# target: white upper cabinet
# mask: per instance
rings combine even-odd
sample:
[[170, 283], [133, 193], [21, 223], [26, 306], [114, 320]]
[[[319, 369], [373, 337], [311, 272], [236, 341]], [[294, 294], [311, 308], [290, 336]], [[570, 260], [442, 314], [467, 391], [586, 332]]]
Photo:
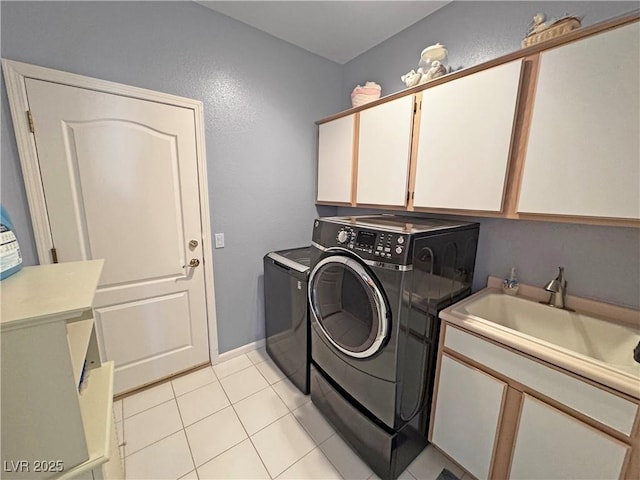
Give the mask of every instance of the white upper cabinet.
[[518, 213], [530, 213], [635, 219], [640, 217], [640, 25], [636, 22], [541, 53], [538, 80], [518, 205]]
[[355, 113], [347, 116], [321, 124], [319, 128], [318, 161], [317, 188], [317, 202], [342, 202], [351, 203], [354, 132]]
[[522, 63], [520, 59], [424, 90], [422, 96], [419, 142], [417, 156], [414, 207], [440, 208], [499, 212], [502, 208], [518, 95]]
[[414, 97], [410, 95], [364, 110], [360, 112], [357, 170], [357, 203], [398, 206], [406, 206], [411, 144], [411, 135], [413, 115]]

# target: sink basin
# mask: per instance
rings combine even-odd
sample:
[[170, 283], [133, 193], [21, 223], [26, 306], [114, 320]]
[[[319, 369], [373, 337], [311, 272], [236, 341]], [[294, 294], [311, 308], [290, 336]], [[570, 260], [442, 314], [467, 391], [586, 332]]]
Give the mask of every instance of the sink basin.
[[640, 364], [633, 359], [633, 350], [640, 340], [640, 328], [615, 323], [588, 315], [554, 308], [525, 298], [510, 296], [496, 292], [492, 292], [477, 297], [452, 309], [453, 313], [493, 323], [521, 334], [533, 338], [598, 362], [616, 370], [640, 376]]

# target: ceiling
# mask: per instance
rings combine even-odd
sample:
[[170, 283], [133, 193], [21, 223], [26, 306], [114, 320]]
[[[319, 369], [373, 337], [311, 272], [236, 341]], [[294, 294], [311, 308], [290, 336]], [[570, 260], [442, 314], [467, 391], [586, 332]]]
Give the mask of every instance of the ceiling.
[[446, 5], [450, 1], [196, 1], [200, 4], [337, 63], [344, 64], [373, 47]]

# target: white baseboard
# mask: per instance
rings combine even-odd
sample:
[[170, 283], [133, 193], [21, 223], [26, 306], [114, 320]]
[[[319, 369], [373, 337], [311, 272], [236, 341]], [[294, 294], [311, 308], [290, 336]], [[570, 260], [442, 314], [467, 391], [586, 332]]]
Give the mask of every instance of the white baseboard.
[[237, 348], [220, 354], [218, 356], [218, 363], [220, 363], [250, 352], [256, 350], [265, 346], [265, 338], [260, 340], [256, 341]]

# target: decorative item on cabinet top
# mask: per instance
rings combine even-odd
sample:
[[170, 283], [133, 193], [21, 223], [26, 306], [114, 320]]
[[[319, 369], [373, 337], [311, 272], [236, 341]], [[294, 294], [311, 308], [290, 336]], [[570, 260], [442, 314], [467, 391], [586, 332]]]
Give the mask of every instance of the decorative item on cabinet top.
[[367, 81], [364, 86], [358, 85], [354, 88], [351, 94], [352, 106], [357, 107], [373, 101], [379, 99], [381, 95], [381, 86], [374, 82]]
[[439, 43], [425, 48], [421, 53], [417, 71], [412, 70], [400, 78], [407, 87], [412, 87], [416, 85], [422, 84], [428, 81], [449, 73], [447, 62], [447, 58], [448, 52], [445, 46]]
[[522, 42], [522, 47], [528, 47], [557, 37], [581, 27], [581, 23], [582, 17], [578, 17], [566, 15], [559, 18], [554, 18], [547, 20], [545, 13], [537, 13], [530, 24], [526, 35]]

